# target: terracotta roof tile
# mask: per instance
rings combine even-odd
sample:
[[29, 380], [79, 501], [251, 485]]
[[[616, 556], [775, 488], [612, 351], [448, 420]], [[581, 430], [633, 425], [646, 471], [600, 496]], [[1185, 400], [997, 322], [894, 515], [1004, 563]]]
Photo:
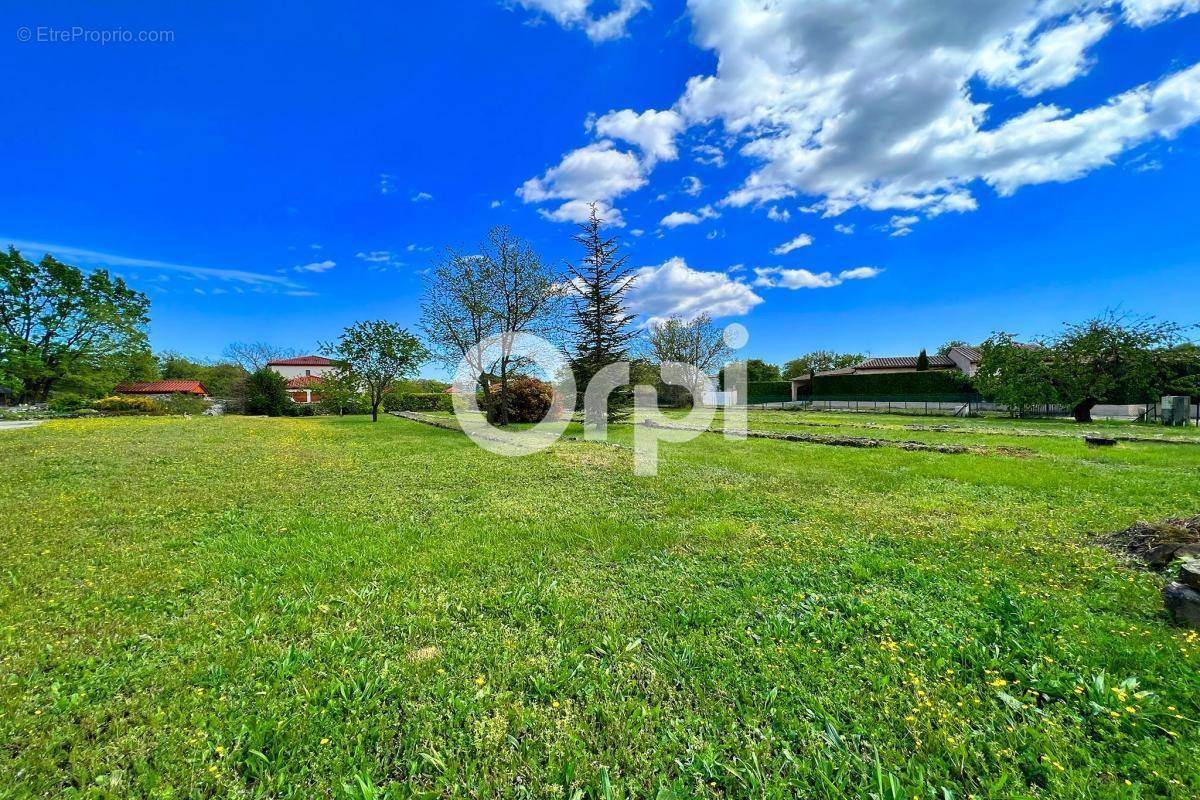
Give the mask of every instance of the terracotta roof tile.
[[184, 394], [207, 395], [207, 391], [201, 382], [193, 380], [165, 380], [159, 381], [129, 383], [117, 385], [113, 391], [123, 394], [173, 394], [177, 393]]

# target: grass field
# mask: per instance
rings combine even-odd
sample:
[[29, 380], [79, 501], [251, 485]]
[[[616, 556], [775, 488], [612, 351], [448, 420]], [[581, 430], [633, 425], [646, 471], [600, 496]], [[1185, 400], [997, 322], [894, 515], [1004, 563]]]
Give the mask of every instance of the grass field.
[[[1200, 514], [1200, 446], [1124, 442], [1112, 449], [1088, 449], [1071, 424], [763, 412], [750, 415], [752, 428], [979, 445], [978, 453], [948, 454], [760, 440], [729, 442], [714, 434], [663, 448], [658, 478], [634, 478], [628, 447], [566, 442], [523, 460], [494, 457], [455, 433], [396, 419], [155, 418], [60, 421], [0, 435], [0, 797], [583, 797], [1195, 798], [1200, 789], [1200, 636], [1168, 624], [1159, 595], [1162, 577], [1129, 569], [1089, 542], [1089, 532], [1122, 528], [1137, 519]], [[1101, 430], [1153, 436], [1163, 429], [1097, 426]]]

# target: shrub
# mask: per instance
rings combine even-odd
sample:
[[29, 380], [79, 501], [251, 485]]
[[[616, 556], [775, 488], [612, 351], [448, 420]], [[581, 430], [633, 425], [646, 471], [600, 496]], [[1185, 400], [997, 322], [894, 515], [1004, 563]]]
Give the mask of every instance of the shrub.
[[[508, 421], [514, 423], [535, 423], [541, 421], [551, 409], [553, 396], [552, 387], [547, 383], [533, 378], [519, 377], [508, 380], [508, 394], [507, 411]], [[490, 386], [487, 398], [487, 412], [489, 421], [496, 422], [500, 419], [500, 386], [498, 382]]]
[[338, 397], [334, 398], [326, 397], [319, 401], [318, 406], [319, 413], [333, 415], [361, 415], [370, 413], [370, 406], [362, 395], [358, 395], [351, 397]]
[[295, 413], [295, 404], [287, 393], [286, 380], [279, 374], [268, 368], [264, 367], [251, 374], [244, 383], [244, 406], [246, 415], [288, 416]]
[[49, 411], [59, 413], [67, 413], [74, 412], [87, 407], [89, 400], [80, 395], [72, 393], [63, 393], [48, 402], [47, 407]]
[[384, 396], [383, 403], [384, 410], [389, 412], [398, 411], [424, 411], [453, 412], [452, 396], [444, 393], [389, 393]]
[[177, 393], [162, 403], [168, 413], [176, 415], [202, 415], [208, 407], [208, 403], [203, 398], [192, 395]]
[[127, 396], [110, 396], [89, 403], [89, 407], [97, 411], [112, 414], [133, 414], [162, 415], [166, 413], [166, 409], [163, 405], [148, 397]]

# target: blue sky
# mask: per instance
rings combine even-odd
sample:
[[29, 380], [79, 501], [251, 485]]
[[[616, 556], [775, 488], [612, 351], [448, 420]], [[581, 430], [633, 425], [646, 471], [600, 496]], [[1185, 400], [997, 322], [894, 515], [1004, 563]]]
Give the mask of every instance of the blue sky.
[[[6, 190], [0, 194], [0, 240], [84, 266], [107, 265], [152, 298], [152, 346], [212, 358], [231, 340], [264, 340], [307, 352], [355, 319], [382, 318], [417, 325], [421, 272], [445, 244], [471, 246], [492, 224], [509, 224], [554, 261], [577, 255], [571, 220], [589, 199], [603, 203], [641, 274], [635, 301], [643, 318], [706, 310], [751, 331], [747, 354], [779, 362], [818, 347], [902, 355], [955, 337], [977, 342], [998, 328], [1033, 336], [1115, 306], [1189, 323], [1199, 321], [1200, 17], [1195, 0], [940, 3], [902, 0], [887, 13], [863, 3], [634, 0], [463, 1], [364, 8], [354, 4], [5, 4], [0, 62], [11, 117], [0, 133]], [[171, 31], [168, 42], [47, 41], [73, 26], [88, 31]]]

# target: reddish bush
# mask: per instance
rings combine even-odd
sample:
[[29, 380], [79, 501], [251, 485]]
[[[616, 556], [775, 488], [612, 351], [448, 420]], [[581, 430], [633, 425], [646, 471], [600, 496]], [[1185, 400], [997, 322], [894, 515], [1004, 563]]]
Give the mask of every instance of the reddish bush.
[[[508, 421], [512, 423], [539, 423], [550, 411], [553, 395], [552, 387], [547, 383], [530, 377], [516, 377], [508, 380]], [[489, 421], [495, 423], [500, 420], [500, 385], [498, 381], [490, 385], [487, 400], [487, 412]]]

